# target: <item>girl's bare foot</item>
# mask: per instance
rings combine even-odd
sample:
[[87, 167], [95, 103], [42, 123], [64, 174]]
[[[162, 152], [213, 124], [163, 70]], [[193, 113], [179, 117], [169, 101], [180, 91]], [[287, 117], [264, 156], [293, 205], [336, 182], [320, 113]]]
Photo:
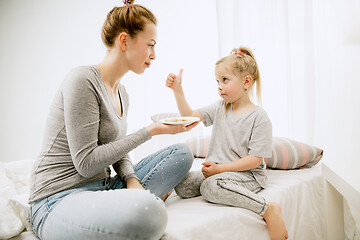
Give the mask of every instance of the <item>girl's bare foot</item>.
[[276, 203], [271, 202], [267, 204], [269, 205], [268, 206], [267, 210], [264, 215], [262, 215], [265, 220], [266, 221], [270, 237], [271, 240], [283, 240], [288, 238], [288, 234], [283, 218], [282, 219], [281, 209], [280, 205]]

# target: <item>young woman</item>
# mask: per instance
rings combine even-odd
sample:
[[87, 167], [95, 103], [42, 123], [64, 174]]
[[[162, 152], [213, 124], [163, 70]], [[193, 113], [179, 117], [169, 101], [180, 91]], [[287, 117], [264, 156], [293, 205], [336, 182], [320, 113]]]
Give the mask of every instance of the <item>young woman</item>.
[[[39, 239], [79, 240], [86, 239], [159, 239], [165, 230], [167, 222], [167, 213], [162, 199], [186, 176], [194, 158], [185, 144], [177, 144], [159, 151], [142, 160], [134, 168], [127, 153], [157, 134], [173, 134], [188, 131], [198, 123], [185, 127], [154, 123], [131, 134], [127, 135], [128, 96], [124, 87], [120, 82], [123, 77], [129, 70], [141, 75], [155, 58], [156, 30], [156, 17], [144, 6], [128, 4], [113, 8], [108, 14], [102, 29], [102, 39], [107, 48], [106, 56], [98, 65], [77, 67], [71, 70], [62, 84], [53, 101], [47, 121], [42, 149], [33, 168], [29, 201], [31, 208], [31, 222], [35, 233]], [[116, 177], [110, 177], [110, 164], [117, 173]]]

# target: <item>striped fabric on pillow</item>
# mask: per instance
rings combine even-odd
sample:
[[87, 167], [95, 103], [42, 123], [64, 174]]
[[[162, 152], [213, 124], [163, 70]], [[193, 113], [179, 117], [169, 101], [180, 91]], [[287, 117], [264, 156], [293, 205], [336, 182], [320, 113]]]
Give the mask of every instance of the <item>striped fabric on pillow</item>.
[[154, 122], [158, 122], [162, 119], [174, 117], [176, 117], [181, 116], [177, 113], [172, 113], [166, 112], [168, 113], [162, 113], [156, 114], [151, 116], [151, 120]]
[[[277, 169], [281, 169], [285, 170], [290, 169], [305, 168], [309, 168], [315, 165], [319, 162], [323, 155], [323, 150], [314, 146], [303, 143], [286, 138], [280, 137], [273, 137], [272, 148], [272, 157], [264, 159], [267, 164], [267, 168]], [[203, 136], [201, 137], [195, 137], [190, 139], [186, 142], [189, 147], [194, 155], [194, 157], [202, 158], [206, 157], [209, 145], [210, 136]]]
[[268, 168], [279, 169], [288, 169], [305, 168], [309, 168], [315, 165], [319, 162], [323, 155], [323, 150], [314, 146], [282, 137], [273, 137], [272, 152], [272, 158], [264, 158]]

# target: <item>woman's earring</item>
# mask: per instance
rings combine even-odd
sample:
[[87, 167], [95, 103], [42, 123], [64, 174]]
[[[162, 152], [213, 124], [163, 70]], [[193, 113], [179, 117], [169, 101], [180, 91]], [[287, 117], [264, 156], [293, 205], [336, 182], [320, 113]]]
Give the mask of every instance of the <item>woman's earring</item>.
[[246, 87], [245, 90], [246, 91], [247, 91]]

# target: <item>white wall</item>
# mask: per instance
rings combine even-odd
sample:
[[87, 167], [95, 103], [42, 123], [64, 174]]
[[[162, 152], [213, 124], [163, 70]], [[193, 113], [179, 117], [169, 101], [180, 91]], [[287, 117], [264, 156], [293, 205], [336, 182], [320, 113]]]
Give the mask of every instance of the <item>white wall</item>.
[[360, 166], [359, 152], [360, 142], [359, 138], [360, 134], [360, 62], [359, 58], [360, 54], [360, 2], [356, 0], [348, 0], [339, 2], [335, 0], [321, 0], [317, 1], [316, 10], [319, 19], [317, 29], [317, 46], [316, 44], [318, 74], [314, 86], [317, 90], [314, 104], [316, 105], [316, 118], [315, 137], [314, 142], [325, 149], [324, 154], [324, 161], [331, 166], [336, 171], [347, 181], [351, 183], [360, 190], [360, 177], [358, 173]]
[[[100, 31], [107, 12], [120, 1], [74, 0], [0, 0], [0, 134], [0, 161], [8, 161], [26, 158], [35, 158], [40, 148], [44, 124], [50, 103], [57, 88], [69, 69], [78, 65], [95, 64], [101, 60], [104, 55], [105, 50], [100, 37]], [[307, 51], [315, 51], [314, 65], [317, 71], [313, 83], [301, 91], [306, 92], [306, 100], [314, 104], [313, 110], [298, 118], [288, 112], [300, 115], [296, 108], [285, 112], [279, 109], [287, 109], [288, 105], [281, 94], [287, 87], [278, 83], [273, 96], [271, 86], [263, 90], [263, 103], [270, 114], [277, 135], [303, 139], [325, 149], [325, 156], [322, 161], [338, 163], [347, 167], [346, 171], [355, 171], [360, 168], [357, 155], [360, 117], [360, 71], [358, 57], [360, 53], [359, 18], [359, 1], [355, 0], [338, 1], [316, 0], [299, 3], [299, 8], [313, 3], [311, 15], [315, 24], [314, 34], [315, 46]], [[129, 120], [129, 132], [133, 131], [149, 123], [151, 114], [160, 112], [175, 111], [176, 107], [171, 92], [164, 85], [164, 80], [169, 71], [177, 72], [180, 67], [184, 67], [184, 87], [189, 101], [194, 108], [205, 105], [218, 99], [213, 71], [214, 64], [218, 58], [238, 44], [232, 41], [232, 35], [218, 36], [217, 31], [216, 0], [189, 1], [140, 0], [137, 2], [150, 8], [158, 17], [158, 44], [156, 48], [156, 62], [142, 75], [128, 74], [123, 81], [129, 92], [131, 104]], [[256, 55], [266, 77], [274, 75], [266, 63], [276, 63], [261, 60], [270, 48], [267, 34], [263, 38], [250, 35], [259, 47], [260, 53]], [[310, 133], [302, 134], [299, 128], [304, 129], [301, 123], [315, 118], [311, 123]], [[253, 34], [263, 34], [267, 30], [259, 28], [253, 29], [246, 27]], [[218, 47], [218, 38], [228, 38], [227, 44]], [[280, 104], [272, 105], [267, 99]], [[281, 76], [281, 66], [276, 69]], [[283, 1], [278, 0], [279, 8]], [[218, 27], [227, 27], [225, 23]], [[275, 54], [279, 52], [279, 43]], [[285, 20], [279, 19], [285, 24]]]
[[[360, 62], [359, 58], [360, 54], [360, 1], [354, 0], [339, 1], [333, 0], [319, 0], [315, 6], [316, 13], [319, 21], [316, 30], [317, 35], [316, 44], [317, 64], [318, 72], [314, 86], [317, 90], [314, 105], [316, 105], [315, 132], [314, 143], [324, 148], [324, 156], [322, 161], [326, 164], [359, 193], [360, 191], [360, 177], [359, 173], [360, 165], [359, 151], [360, 143], [359, 137], [360, 133]], [[360, 229], [360, 209], [356, 209], [352, 203], [344, 199], [344, 218], [345, 222], [344, 227], [346, 239], [357, 239]]]
[[105, 49], [101, 44], [99, 32], [106, 13], [115, 2], [107, 1], [103, 4], [98, 4], [94, 1], [54, 1], [38, 0], [34, 1], [8, 0], [0, 0], [0, 33], [1, 37], [0, 44], [0, 97], [1, 119], [0, 130], [1, 134], [0, 141], [0, 161], [7, 161], [28, 158], [35, 158], [39, 151], [48, 108], [55, 92], [60, 83], [70, 68], [79, 65], [96, 63], [103, 55]]
[[[79, 65], [96, 64], [103, 58], [105, 51], [100, 35], [101, 28], [107, 14], [113, 6], [119, 5], [122, 1], [74, 0], [0, 0], [0, 109], [1, 113], [0, 124], [0, 161], [9, 161], [27, 158], [35, 158], [39, 152], [48, 109], [56, 90], [64, 77], [71, 68]], [[171, 71], [177, 72], [180, 67], [184, 67], [184, 87], [190, 101], [195, 108], [217, 99], [212, 67], [217, 59], [217, 43], [215, 1], [182, 1], [140, 0], [136, 2], [150, 8], [158, 18], [158, 43], [156, 47], [156, 60], [145, 74], [139, 76], [129, 73], [122, 82], [127, 87], [130, 97], [129, 133], [150, 123], [150, 116], [158, 112], [177, 111], [171, 92], [164, 85], [165, 76]], [[201, 91], [203, 98], [196, 98], [205, 85], [210, 87], [209, 91]], [[204, 15], [199, 18], [199, 11]], [[202, 10], [206, 4], [206, 11]]]

